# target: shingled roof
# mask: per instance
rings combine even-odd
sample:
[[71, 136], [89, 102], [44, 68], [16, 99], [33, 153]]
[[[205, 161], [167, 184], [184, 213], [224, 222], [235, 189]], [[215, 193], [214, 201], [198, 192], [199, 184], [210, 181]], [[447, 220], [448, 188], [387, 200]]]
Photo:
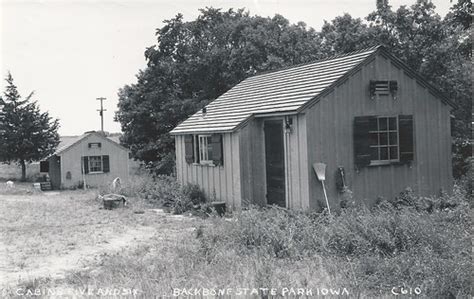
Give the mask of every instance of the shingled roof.
[[252, 116], [258, 114], [285, 112], [295, 112], [301, 107], [326, 89], [377, 50], [378, 46], [369, 49], [301, 65], [249, 77], [238, 84], [206, 106], [206, 114], [200, 110], [172, 130], [170, 134], [178, 134], [196, 132], [226, 132], [235, 130], [237, 126]]
[[110, 141], [111, 142], [117, 146], [125, 150], [127, 150], [126, 148], [121, 145], [120, 146], [119, 136], [116, 135], [112, 136], [108, 136], [106, 137], [101, 134], [98, 132], [93, 131], [89, 131], [79, 136], [61, 136], [60, 138], [60, 142], [54, 154], [54, 155], [58, 155], [62, 153], [75, 145], [80, 142], [80, 141], [93, 134]]
[[[309, 63], [257, 75], [247, 78], [216, 99], [205, 107], [206, 113], [200, 110], [173, 129], [170, 134], [203, 133], [232, 132], [249, 119], [260, 114], [285, 113], [296, 113], [304, 109], [305, 105], [337, 84], [338, 80], [343, 80], [343, 77], [359, 66], [383, 46], [376, 46], [371, 48]], [[404, 68], [408, 67], [385, 51], [382, 52], [402, 64]], [[425, 81], [417, 75], [417, 79]]]

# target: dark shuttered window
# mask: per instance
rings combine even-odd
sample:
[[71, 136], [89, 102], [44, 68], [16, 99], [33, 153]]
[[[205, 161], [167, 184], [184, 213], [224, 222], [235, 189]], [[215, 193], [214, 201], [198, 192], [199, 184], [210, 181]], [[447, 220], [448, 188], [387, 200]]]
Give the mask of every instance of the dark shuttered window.
[[185, 135], [185, 158], [186, 162], [189, 164], [194, 162], [194, 136], [192, 135]]
[[105, 155], [101, 156], [87, 156], [81, 157], [81, 172], [86, 174], [93, 173], [106, 173], [110, 172], [110, 159], [108, 155]]
[[356, 168], [360, 168], [371, 165], [382, 165], [404, 163], [408, 163], [414, 159], [413, 132], [413, 117], [410, 115], [401, 115], [397, 116], [363, 116], [354, 118], [354, 151]]
[[194, 163], [198, 163], [204, 165], [218, 166], [222, 166], [224, 162], [223, 153], [223, 134], [213, 134], [211, 135], [185, 135], [184, 139], [185, 145], [185, 159], [188, 164]]

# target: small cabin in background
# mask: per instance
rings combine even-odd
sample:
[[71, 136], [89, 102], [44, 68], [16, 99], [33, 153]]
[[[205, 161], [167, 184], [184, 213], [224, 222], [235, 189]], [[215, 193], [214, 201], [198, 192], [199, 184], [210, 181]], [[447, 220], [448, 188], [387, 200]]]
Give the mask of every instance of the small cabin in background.
[[120, 177], [122, 181], [129, 179], [129, 150], [110, 138], [106, 137], [103, 133], [92, 131], [86, 133], [81, 136], [71, 137], [62, 137], [58, 148], [55, 153], [46, 160], [40, 163], [40, 171], [48, 173], [53, 189], [71, 188], [82, 186], [84, 183], [88, 186], [98, 186], [111, 183], [116, 177]]
[[202, 187], [211, 200], [225, 201], [229, 209], [238, 209], [248, 204], [273, 205], [294, 209], [319, 209], [325, 206], [323, 189], [312, 168], [313, 163], [322, 162], [326, 164], [326, 183], [331, 209], [339, 209], [343, 189], [349, 188], [360, 204], [373, 205], [378, 197], [392, 198], [409, 186], [419, 195], [436, 195], [442, 189], [450, 192], [453, 186], [451, 157], [450, 112], [454, 104], [433, 86], [381, 46], [327, 59], [249, 77], [194, 114], [170, 132], [175, 136], [177, 176], [181, 184], [194, 183]]

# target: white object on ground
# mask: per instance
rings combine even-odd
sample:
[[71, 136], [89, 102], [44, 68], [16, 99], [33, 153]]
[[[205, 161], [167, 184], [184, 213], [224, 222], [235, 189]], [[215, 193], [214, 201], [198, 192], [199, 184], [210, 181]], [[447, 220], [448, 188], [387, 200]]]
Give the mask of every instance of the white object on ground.
[[114, 192], [117, 192], [121, 187], [121, 179], [118, 177], [114, 179], [112, 183], [112, 188]]
[[7, 181], [6, 184], [8, 188], [14, 188], [14, 182], [12, 181]]

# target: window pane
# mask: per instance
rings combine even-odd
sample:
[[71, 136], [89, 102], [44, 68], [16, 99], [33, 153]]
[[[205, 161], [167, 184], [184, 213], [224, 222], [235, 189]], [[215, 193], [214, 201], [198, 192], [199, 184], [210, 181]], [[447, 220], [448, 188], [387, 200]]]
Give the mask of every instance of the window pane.
[[387, 118], [381, 118], [377, 119], [379, 120], [379, 131], [386, 131], [387, 129]]
[[212, 144], [208, 143], [207, 152], [208, 158], [207, 156], [208, 160], [212, 160], [213, 159], [212, 156]]
[[379, 141], [380, 143], [378, 144], [383, 145], [388, 145], [388, 133], [380, 133], [379, 136], [380, 141]]
[[199, 143], [200, 156], [200, 160], [202, 161], [206, 161], [207, 159], [207, 138], [204, 136], [200, 136], [199, 139], [200, 145]]
[[397, 133], [395, 132], [391, 133], [389, 133], [389, 139], [390, 145], [395, 145], [399, 144], [396, 142], [398, 142]]
[[398, 159], [398, 147], [396, 146], [392, 147], [390, 147], [390, 158], [391, 160]]
[[388, 147], [380, 147], [380, 160], [388, 160]]
[[393, 117], [389, 118], [389, 129], [391, 130], [395, 130], [397, 129], [396, 118], [397, 117]]
[[377, 122], [377, 118], [373, 117], [375, 118], [371, 118], [369, 122], [369, 131], [377, 131], [378, 129]]
[[371, 147], [370, 152], [370, 159], [373, 160], [377, 160], [379, 159], [378, 152], [378, 148], [376, 147]]
[[378, 133], [370, 133], [369, 136], [369, 145], [378, 145]]
[[102, 171], [102, 157], [100, 156], [90, 156], [89, 159], [89, 171], [92, 172], [98, 172]]

